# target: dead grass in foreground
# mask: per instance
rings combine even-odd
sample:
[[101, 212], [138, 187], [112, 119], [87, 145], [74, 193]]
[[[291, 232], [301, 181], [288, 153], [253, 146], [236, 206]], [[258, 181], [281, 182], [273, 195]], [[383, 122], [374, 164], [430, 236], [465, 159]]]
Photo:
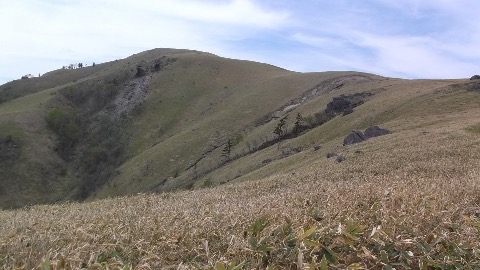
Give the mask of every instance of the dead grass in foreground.
[[[480, 265], [480, 156], [478, 136], [464, 131], [454, 132], [433, 132], [429, 136], [419, 136], [415, 133], [394, 134], [352, 147], [346, 162], [338, 164], [323, 157], [293, 172], [278, 174], [261, 180], [222, 186], [211, 189], [153, 195], [142, 195], [97, 201], [90, 203], [32, 207], [21, 210], [0, 212], [0, 263], [4, 269], [180, 269], [203, 268], [230, 269], [285, 269], [458, 269], [478, 269]], [[359, 148], [366, 154], [359, 157], [352, 153]], [[235, 268], [231, 261], [240, 264]]]

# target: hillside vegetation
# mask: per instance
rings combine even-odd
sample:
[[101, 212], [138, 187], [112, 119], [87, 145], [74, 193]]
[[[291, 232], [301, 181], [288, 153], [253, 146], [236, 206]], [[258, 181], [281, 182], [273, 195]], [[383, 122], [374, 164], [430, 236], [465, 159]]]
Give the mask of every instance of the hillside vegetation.
[[[473, 80], [401, 80], [354, 72], [298, 73], [259, 63], [227, 59], [196, 51], [157, 49], [134, 55], [128, 58], [81, 69], [55, 71], [38, 78], [15, 81], [0, 87], [0, 95], [5, 97], [0, 109], [0, 207], [20, 209], [0, 211], [0, 264], [6, 269], [108, 269], [179, 269], [202, 268], [229, 269], [441, 269], [480, 268], [480, 85]], [[390, 134], [343, 146], [344, 138], [353, 130], [362, 130], [375, 125], [388, 129]]]

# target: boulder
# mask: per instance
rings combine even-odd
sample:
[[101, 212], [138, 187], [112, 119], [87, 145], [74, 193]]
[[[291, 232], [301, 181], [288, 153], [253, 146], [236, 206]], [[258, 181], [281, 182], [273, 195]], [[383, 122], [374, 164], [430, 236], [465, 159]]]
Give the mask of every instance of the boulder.
[[475, 75], [471, 77], [470, 80], [479, 80], [480, 79], [480, 75]]
[[316, 145], [315, 147], [314, 145], [314, 151], [317, 151], [321, 149], [322, 147], [320, 145]]
[[390, 134], [390, 131], [386, 129], [381, 128], [377, 126], [374, 126], [370, 127], [365, 130], [364, 135], [365, 139], [369, 139], [369, 138], [381, 136], [385, 135]]
[[366, 140], [367, 139], [363, 133], [361, 131], [357, 130], [353, 130], [344, 140], [343, 146], [349, 145], [362, 142]]
[[336, 153], [329, 153], [325, 156], [328, 158], [330, 158], [338, 156]]
[[343, 156], [339, 155], [338, 157], [337, 155], [336, 162], [338, 162], [339, 163], [344, 161], [347, 159]]

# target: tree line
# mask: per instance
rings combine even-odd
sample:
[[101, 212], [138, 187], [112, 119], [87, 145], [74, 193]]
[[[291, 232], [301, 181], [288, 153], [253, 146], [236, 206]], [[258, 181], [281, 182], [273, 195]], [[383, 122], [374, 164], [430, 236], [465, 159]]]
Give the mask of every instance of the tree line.
[[[71, 64], [67, 66], [63, 66], [62, 69], [68, 69], [70, 70], [80, 68], [87, 67], [87, 66], [86, 62], [85, 64], [81, 63], [74, 63], [76, 64]], [[94, 61], [92, 64], [93, 68], [96, 65]]]
[[[71, 70], [79, 68], [87, 67], [89, 65], [82, 63], [76, 63], [74, 64], [70, 64], [67, 66], [62, 66], [62, 69], [66, 69]], [[22, 76], [21, 75], [21, 79], [27, 79], [35, 77], [35, 76], [31, 74], [27, 74]], [[94, 67], [96, 65], [94, 61], [91, 66]], [[42, 76], [41, 75], [39, 72], [38, 77]]]

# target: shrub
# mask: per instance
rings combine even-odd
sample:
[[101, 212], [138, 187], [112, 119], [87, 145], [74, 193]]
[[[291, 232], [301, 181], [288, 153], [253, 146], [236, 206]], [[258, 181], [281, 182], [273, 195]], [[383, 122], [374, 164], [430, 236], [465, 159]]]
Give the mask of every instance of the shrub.
[[59, 151], [63, 154], [65, 158], [68, 153], [74, 146], [77, 141], [78, 141], [80, 128], [77, 122], [78, 122], [76, 114], [73, 110], [69, 110], [65, 111], [58, 108], [54, 108], [47, 114], [46, 119], [48, 126], [57, 134], [59, 138], [59, 142], [57, 146]]

